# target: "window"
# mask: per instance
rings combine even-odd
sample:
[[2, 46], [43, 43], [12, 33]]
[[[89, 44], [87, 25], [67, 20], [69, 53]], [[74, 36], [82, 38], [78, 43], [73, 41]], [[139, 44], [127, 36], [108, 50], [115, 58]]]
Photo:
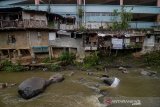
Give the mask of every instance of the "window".
[[49, 35], [49, 40], [56, 40], [56, 33], [54, 32], [50, 32]]
[[57, 32], [56, 33], [56, 38], [59, 38], [59, 36]]
[[16, 41], [15, 36], [13, 35], [8, 35], [8, 43], [15, 43]]
[[74, 38], [75, 37], [75, 33], [73, 31], [71, 34], [71, 38]]

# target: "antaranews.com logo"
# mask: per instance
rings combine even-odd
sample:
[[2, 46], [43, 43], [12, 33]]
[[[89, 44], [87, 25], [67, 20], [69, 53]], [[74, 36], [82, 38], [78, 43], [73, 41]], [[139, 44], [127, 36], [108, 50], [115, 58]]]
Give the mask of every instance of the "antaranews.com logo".
[[104, 99], [104, 103], [107, 107], [108, 106], [112, 104], [129, 104], [133, 106], [136, 105], [141, 105], [141, 100], [136, 99], [138, 100], [129, 100], [125, 99], [117, 100], [109, 98], [105, 98], [107, 99]]

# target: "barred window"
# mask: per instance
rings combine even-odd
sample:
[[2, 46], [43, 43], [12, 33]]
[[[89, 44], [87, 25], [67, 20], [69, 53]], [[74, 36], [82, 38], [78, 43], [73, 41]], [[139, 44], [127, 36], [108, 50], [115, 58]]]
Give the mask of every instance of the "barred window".
[[8, 35], [8, 43], [15, 43], [16, 41], [15, 36], [13, 35]]

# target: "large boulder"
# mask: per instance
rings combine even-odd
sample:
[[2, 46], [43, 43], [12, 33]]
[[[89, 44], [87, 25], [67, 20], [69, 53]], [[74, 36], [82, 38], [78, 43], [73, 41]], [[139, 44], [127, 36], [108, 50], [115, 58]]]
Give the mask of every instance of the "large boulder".
[[43, 92], [46, 87], [52, 83], [60, 82], [64, 80], [64, 76], [60, 74], [57, 74], [52, 76], [48, 79], [50, 80], [47, 80], [43, 78], [37, 77], [33, 77], [26, 80], [21, 83], [18, 88], [18, 93], [25, 99], [29, 99]]
[[48, 84], [48, 81], [42, 78], [37, 77], [33, 77], [31, 78], [30, 78], [24, 81], [19, 85], [18, 89], [18, 93], [25, 99], [29, 99], [39, 94], [40, 93], [42, 93]]

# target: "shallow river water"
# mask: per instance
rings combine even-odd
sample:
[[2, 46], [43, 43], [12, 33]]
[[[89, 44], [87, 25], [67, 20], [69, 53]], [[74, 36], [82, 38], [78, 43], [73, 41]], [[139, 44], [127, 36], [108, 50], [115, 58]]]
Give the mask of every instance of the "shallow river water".
[[[9, 73], [1, 72], [0, 75], [0, 83], [4, 82], [11, 83], [17, 83], [17, 85], [13, 87], [10, 88], [0, 89], [0, 107], [100, 107], [106, 105], [106, 104], [101, 105], [100, 103], [104, 102], [108, 104], [112, 107], [118, 107], [120, 106], [125, 107], [130, 107], [130, 105], [133, 105], [133, 107], [138, 106], [138, 107], [142, 106], [147, 107], [160, 107], [160, 79], [158, 76], [156, 77], [141, 76], [140, 72], [136, 69], [129, 69], [129, 74], [124, 74], [119, 71], [116, 69], [109, 69], [108, 75], [111, 76], [115, 76], [119, 78], [120, 80], [120, 84], [115, 88], [110, 88], [106, 86], [105, 87], [97, 88], [96, 85], [97, 84], [101, 83], [99, 79], [97, 78], [101, 75], [106, 73], [102, 72], [104, 71], [94, 72], [93, 71], [93, 75], [87, 75], [87, 71], [81, 71], [71, 70], [60, 72], [61, 73], [65, 75], [65, 79], [63, 82], [59, 83], [53, 84], [46, 88], [45, 92], [34, 98], [29, 100], [25, 100], [20, 97], [17, 92], [18, 85], [24, 80], [31, 77], [42, 77], [48, 79], [51, 75], [55, 74], [52, 72], [43, 72], [37, 71], [35, 72], [31, 71], [27, 72]], [[133, 103], [121, 101], [123, 102], [113, 102], [116, 100], [127, 100], [131, 101], [133, 100], [138, 101], [136, 100], [140, 101], [140, 104], [135, 105], [131, 104]], [[105, 95], [103, 96], [96, 91], [100, 89], [105, 91]], [[73, 76], [69, 76], [70, 72], [75, 72]], [[106, 102], [109, 100], [108, 99], [113, 101], [110, 102]]]

